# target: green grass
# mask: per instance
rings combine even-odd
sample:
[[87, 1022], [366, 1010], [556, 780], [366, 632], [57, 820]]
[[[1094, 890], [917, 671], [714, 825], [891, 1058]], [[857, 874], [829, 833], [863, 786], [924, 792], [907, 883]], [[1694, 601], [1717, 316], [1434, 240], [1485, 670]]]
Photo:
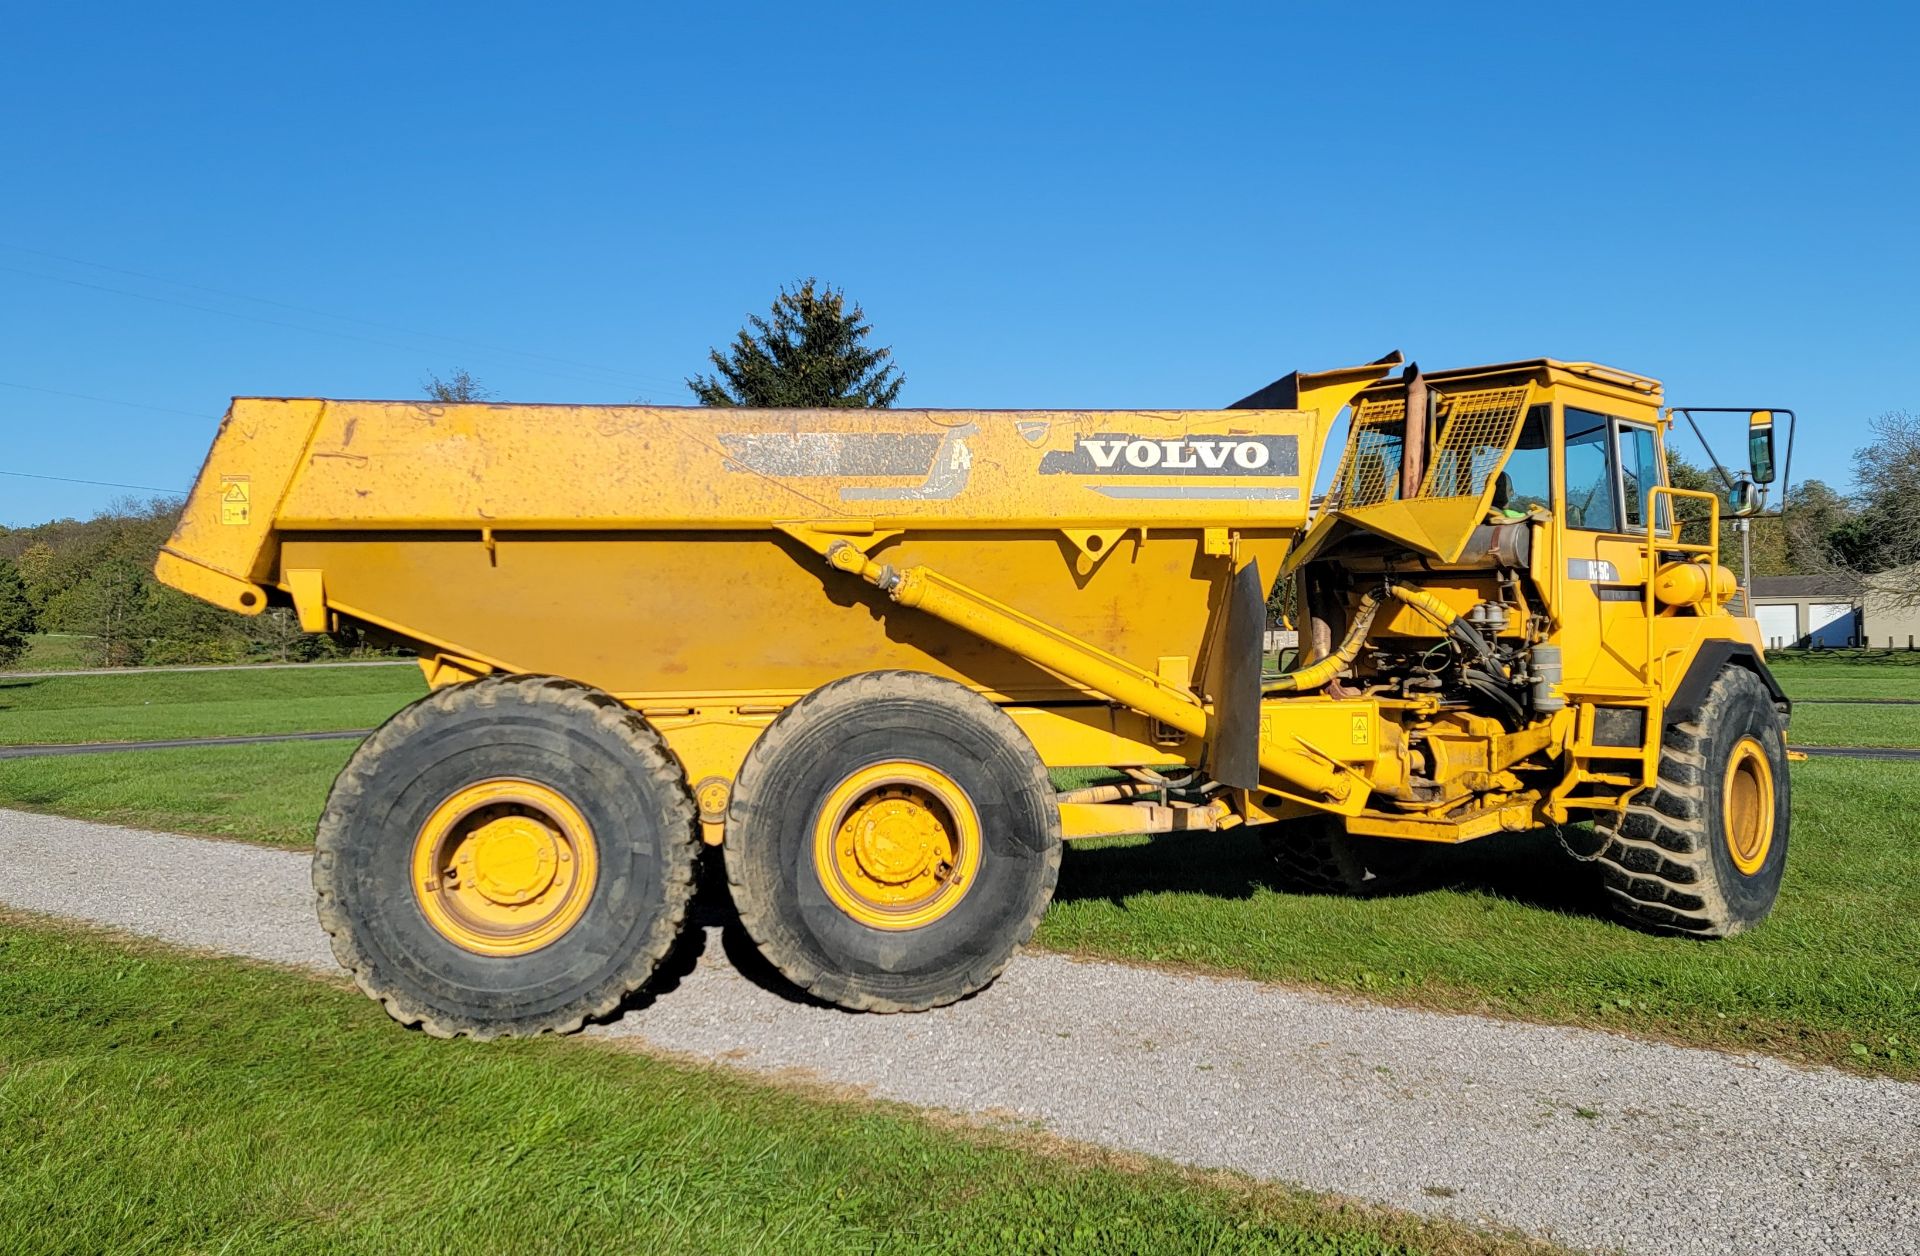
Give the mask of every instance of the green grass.
[[1788, 737], [1794, 745], [1920, 748], [1920, 706], [1848, 704], [1803, 704], [1794, 706]]
[[145, 828], [227, 837], [290, 846], [309, 846], [328, 788], [356, 744], [350, 740], [100, 753], [0, 761], [0, 806], [42, 811]]
[[812, 1094], [573, 1039], [483, 1045], [441, 1042], [399, 1029], [358, 993], [288, 973], [0, 917], [0, 1249], [10, 1253], [174, 1251], [621, 1252], [1269, 1252], [1340, 1256], [1390, 1252], [1522, 1250], [1526, 1244], [1213, 1174], [1203, 1174], [914, 1114], [902, 1108]]
[[1753, 1049], [1905, 1077], [1920, 1077], [1920, 870], [1910, 820], [1920, 764], [1818, 760], [1794, 766], [1792, 852], [1778, 908], [1770, 921], [1749, 934], [1718, 942], [1650, 937], [1608, 918], [1600, 894], [1544, 834], [1485, 839], [1453, 853], [1445, 889], [1372, 900], [1287, 895], [1265, 887], [1257, 843], [1249, 836], [1133, 838], [1068, 848], [1056, 899], [1037, 936], [1045, 947], [1335, 988], [1409, 1004], [1483, 1011], [1533, 1020], [1589, 1024], [1698, 1044]]
[[0, 676], [0, 744], [76, 743], [369, 728], [427, 691], [420, 673], [414, 666], [380, 666], [155, 673], [121, 672], [91, 676], [28, 678]]
[[1885, 698], [1920, 699], [1920, 654], [1898, 652], [1878, 661], [1846, 661], [1823, 657], [1769, 655], [1769, 666], [1790, 698]]
[[9, 670], [63, 670], [93, 667], [97, 665], [93, 647], [96, 638], [83, 634], [45, 633], [30, 635], [26, 652], [17, 660], [5, 668], [0, 668], [0, 675]]
[[1806, 663], [1854, 665], [1863, 665], [1875, 667], [1920, 668], [1920, 649], [1872, 647], [1795, 649], [1768, 650], [1767, 655], [1768, 660], [1793, 664]]
[[1769, 665], [1790, 699], [1862, 700], [1855, 704], [1801, 703], [1794, 708], [1789, 737], [1795, 744], [1920, 748], [1920, 707], [1866, 701], [1873, 699], [1907, 699], [1920, 701], [1920, 652], [1820, 651], [1770, 654]]

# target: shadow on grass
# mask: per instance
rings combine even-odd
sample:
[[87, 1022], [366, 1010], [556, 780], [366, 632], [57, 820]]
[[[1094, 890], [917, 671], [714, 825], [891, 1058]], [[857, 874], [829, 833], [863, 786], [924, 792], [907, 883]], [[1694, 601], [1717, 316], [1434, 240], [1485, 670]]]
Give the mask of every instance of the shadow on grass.
[[[1059, 902], [1103, 900], [1123, 909], [1128, 898], [1144, 894], [1193, 894], [1226, 900], [1248, 900], [1264, 890], [1294, 894], [1276, 881], [1257, 831], [1231, 830], [1216, 834], [1169, 834], [1112, 845], [1068, 845], [1055, 898]], [[1420, 877], [1390, 892], [1395, 897], [1441, 892], [1481, 893], [1570, 916], [1606, 918], [1610, 915], [1596, 876], [1563, 848], [1551, 829], [1491, 836], [1459, 846], [1422, 850], [1430, 863]]]

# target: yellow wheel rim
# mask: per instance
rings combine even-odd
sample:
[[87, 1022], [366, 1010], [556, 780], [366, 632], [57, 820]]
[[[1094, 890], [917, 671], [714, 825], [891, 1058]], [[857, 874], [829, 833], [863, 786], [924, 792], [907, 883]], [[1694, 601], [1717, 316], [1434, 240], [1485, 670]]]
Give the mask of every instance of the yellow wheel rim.
[[1743, 875], [1753, 875], [1763, 866], [1770, 851], [1775, 827], [1775, 794], [1771, 766], [1759, 741], [1751, 736], [1738, 742], [1730, 757], [1723, 785], [1723, 821], [1728, 848], [1735, 865]]
[[485, 781], [458, 790], [438, 806], [415, 836], [411, 866], [414, 895], [429, 924], [445, 938], [468, 951], [491, 956], [518, 956], [540, 949], [564, 935], [583, 915], [597, 880], [597, 845], [582, 813], [559, 792], [534, 782], [505, 778]]
[[827, 795], [814, 821], [813, 851], [816, 873], [830, 900], [851, 918], [876, 929], [907, 930], [930, 924], [951, 912], [972, 886], [983, 858], [979, 816], [964, 790], [947, 775], [920, 763], [894, 760], [852, 773]]

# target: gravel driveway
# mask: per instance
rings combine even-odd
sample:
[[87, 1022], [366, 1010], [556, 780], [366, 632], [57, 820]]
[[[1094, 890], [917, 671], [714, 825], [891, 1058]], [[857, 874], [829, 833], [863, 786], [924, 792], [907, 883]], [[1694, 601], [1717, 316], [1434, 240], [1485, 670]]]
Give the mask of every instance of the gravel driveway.
[[[796, 1071], [884, 1098], [1037, 1124], [1069, 1138], [1533, 1232], [1571, 1245], [1652, 1253], [1909, 1253], [1920, 1249], [1920, 1086], [1592, 1032], [1380, 1007], [1240, 980], [1202, 978], [1036, 953], [1022, 956], [991, 989], [957, 1006], [914, 1016], [861, 1016], [791, 1001], [759, 967], [735, 930], [711, 924], [696, 957], [655, 1000], [592, 1032], [763, 1072]], [[0, 902], [240, 955], [332, 971], [329, 948], [313, 917], [306, 855], [0, 810]]]

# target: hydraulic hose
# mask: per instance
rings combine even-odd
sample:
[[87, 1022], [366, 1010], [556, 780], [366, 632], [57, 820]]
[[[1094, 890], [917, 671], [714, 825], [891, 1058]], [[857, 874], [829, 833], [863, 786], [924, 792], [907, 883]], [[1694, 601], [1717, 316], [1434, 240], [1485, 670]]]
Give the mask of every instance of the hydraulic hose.
[[[1361, 599], [1352, 627], [1337, 649], [1321, 660], [1267, 682], [1263, 687], [1266, 693], [1296, 692], [1317, 689], [1327, 684], [1353, 663], [1363, 645], [1381, 603], [1380, 595], [1369, 593]], [[1454, 639], [1471, 650], [1482, 662], [1498, 670], [1498, 664], [1484, 638], [1435, 595], [1427, 591], [1403, 585], [1388, 585], [1385, 591], [1388, 596], [1413, 608], [1434, 621]]]
[[1391, 586], [1388, 591], [1394, 598], [1414, 608], [1444, 627], [1449, 636], [1473, 651], [1479, 660], [1479, 666], [1468, 665], [1462, 668], [1462, 683], [1499, 709], [1504, 722], [1511, 728], [1518, 728], [1525, 721], [1525, 711], [1506, 685], [1507, 672], [1482, 634], [1431, 593], [1402, 586]]
[[1439, 598], [1430, 592], [1402, 585], [1391, 585], [1387, 590], [1391, 596], [1430, 618], [1445, 630], [1449, 636], [1469, 649], [1497, 676], [1504, 672], [1484, 637]]
[[1380, 598], [1369, 592], [1361, 600], [1352, 626], [1338, 647], [1324, 659], [1265, 683], [1262, 690], [1267, 693], [1306, 691], [1324, 686], [1353, 663], [1363, 645], [1380, 605]]
[[1386, 589], [1389, 595], [1423, 613], [1448, 630], [1458, 618], [1455, 612], [1442, 600], [1430, 592], [1404, 585], [1391, 585]]

